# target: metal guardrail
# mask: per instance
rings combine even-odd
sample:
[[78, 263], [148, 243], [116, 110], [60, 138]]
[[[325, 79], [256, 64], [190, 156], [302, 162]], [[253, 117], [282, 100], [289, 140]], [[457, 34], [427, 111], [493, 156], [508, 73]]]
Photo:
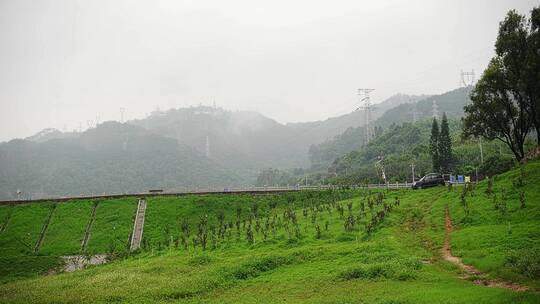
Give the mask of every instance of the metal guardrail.
[[63, 197], [51, 197], [35, 199], [7, 200], [0, 200], [0, 205], [53, 202], [61, 202], [75, 200], [110, 199], [129, 197], [134, 197], [139, 198], [143, 197], [164, 196], [210, 195], [211, 194], [266, 194], [284, 192], [300, 191], [305, 190], [317, 190], [340, 189], [344, 187], [351, 189], [403, 189], [412, 187], [412, 183], [406, 182], [401, 183], [398, 182], [394, 183], [381, 183], [377, 184], [340, 186], [334, 185], [306, 185], [284, 186], [261, 186], [257, 187], [253, 186], [235, 187], [215, 189], [207, 188], [200, 188], [195, 190], [176, 192], [153, 192], [131, 193], [123, 193], [96, 195], [86, 195]]

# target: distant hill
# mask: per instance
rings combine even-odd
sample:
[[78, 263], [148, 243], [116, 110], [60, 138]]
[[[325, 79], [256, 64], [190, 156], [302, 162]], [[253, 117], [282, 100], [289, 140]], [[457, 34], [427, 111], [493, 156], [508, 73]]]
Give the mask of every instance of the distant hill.
[[402, 104], [388, 110], [377, 120], [375, 124], [383, 127], [387, 127], [393, 124], [400, 124], [404, 122], [413, 122], [413, 112], [416, 112], [417, 121], [434, 116], [433, 115], [434, 100], [440, 116], [444, 111], [449, 118], [459, 118], [463, 116], [463, 107], [470, 102], [469, 94], [470, 92], [470, 88], [459, 88], [439, 95], [434, 95], [421, 100], [415, 103]]
[[[357, 138], [355, 133], [364, 122], [364, 112], [358, 111], [321, 121], [283, 124], [256, 112], [242, 111], [228, 111], [217, 107], [200, 106], [168, 110], [164, 112], [156, 111], [144, 119], [136, 119], [124, 124], [108, 122], [81, 133], [75, 132], [65, 133], [55, 129], [46, 129], [23, 140], [15, 140], [0, 144], [0, 198], [15, 198], [17, 188], [34, 197], [144, 191], [150, 188], [163, 188], [167, 190], [179, 190], [198, 187], [221, 187], [256, 183], [258, 174], [266, 168], [275, 168], [290, 171], [291, 179], [310, 165], [310, 147], [315, 147], [332, 138]], [[411, 96], [398, 94], [376, 105], [373, 117], [381, 119], [391, 108], [405, 106], [427, 96]], [[330, 155], [333, 160], [349, 151], [350, 140], [343, 140], [345, 144]]]
[[[254, 179], [261, 169], [270, 167], [287, 169], [305, 167], [309, 166], [308, 152], [311, 145], [318, 144], [343, 132], [349, 128], [364, 125], [364, 114], [360, 111], [354, 111], [348, 114], [321, 121], [283, 124], [255, 112], [240, 111], [234, 112], [219, 108], [204, 106], [187, 108], [173, 109], [165, 112], [155, 112], [147, 118], [130, 121], [129, 123], [145, 128], [156, 134], [174, 138], [204, 154], [208, 152], [210, 158], [228, 168], [236, 171], [247, 178]], [[412, 96], [397, 94], [377, 105], [373, 117], [380, 117], [386, 110], [403, 103], [413, 102], [426, 96]]]
[[218, 163], [245, 176], [253, 177], [260, 168], [266, 166], [293, 167], [307, 165], [307, 158], [301, 145], [296, 145], [294, 141], [295, 137], [287, 127], [256, 112], [233, 112], [218, 108], [203, 106], [188, 108], [174, 109], [164, 112], [156, 112], [144, 119], [130, 121], [129, 123], [146, 129], [155, 134], [172, 138], [194, 149]]
[[33, 135], [26, 138], [24, 139], [26, 140], [39, 143], [45, 142], [54, 139], [69, 138], [78, 136], [78, 134], [74, 132], [61, 132], [60, 130], [53, 128], [47, 128]]
[[[364, 111], [354, 111], [344, 115], [332, 117], [322, 121], [295, 123], [289, 123], [287, 126], [303, 133], [311, 144], [321, 143], [343, 133], [350, 128], [356, 128], [364, 125], [365, 122]], [[416, 102], [430, 96], [426, 95], [414, 95], [396, 94], [373, 106], [372, 115], [372, 119], [376, 119], [383, 115], [388, 110], [400, 105], [405, 105]]]
[[[469, 102], [469, 88], [460, 88], [443, 94], [430, 96], [416, 102], [410, 103], [403, 103], [387, 110], [383, 114], [378, 117], [374, 123], [376, 127], [386, 128], [392, 125], [399, 124], [406, 122], [412, 122], [414, 118], [413, 112], [416, 111], [416, 119], [419, 121], [432, 116], [433, 101], [435, 100], [439, 113], [446, 112], [449, 118], [460, 118], [463, 114], [463, 106]], [[320, 144], [312, 145], [309, 150], [309, 154], [311, 165], [314, 169], [326, 168], [335, 159], [352, 151], [357, 150], [362, 146], [364, 139], [364, 127], [359, 127], [349, 128], [342, 133]]]
[[42, 142], [35, 142], [28, 140], [14, 140], [0, 145], [0, 198], [5, 199], [15, 198], [17, 189], [22, 191], [24, 197], [36, 197], [132, 192], [139, 192], [154, 188], [169, 190], [181, 190], [187, 188], [214, 186], [227, 186], [241, 183], [240, 178], [214, 161], [205, 157], [187, 145], [179, 144], [176, 140], [153, 134], [139, 127], [113, 122], [106, 122], [75, 137], [53, 139]]

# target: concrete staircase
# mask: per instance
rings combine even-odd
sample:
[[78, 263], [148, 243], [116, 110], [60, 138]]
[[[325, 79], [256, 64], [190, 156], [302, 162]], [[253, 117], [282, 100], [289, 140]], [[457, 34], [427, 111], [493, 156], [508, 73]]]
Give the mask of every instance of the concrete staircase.
[[87, 247], [88, 242], [92, 228], [94, 220], [95, 220], [96, 212], [98, 205], [98, 203], [95, 203], [92, 210], [91, 216], [87, 225], [83, 239], [81, 243], [81, 247], [80, 251], [83, 252], [85, 252]]
[[140, 199], [139, 198], [137, 211], [133, 229], [132, 234], [130, 248], [131, 251], [134, 251], [140, 248], [140, 244], [142, 239], [144, 226], [145, 213], [146, 207], [146, 203], [144, 199]]
[[49, 212], [45, 222], [42, 227], [39, 237], [35, 245], [34, 250], [35, 253], [39, 252], [39, 250], [42, 244], [52, 218], [54, 212], [57, 206], [58, 205], [54, 204], [49, 207]]

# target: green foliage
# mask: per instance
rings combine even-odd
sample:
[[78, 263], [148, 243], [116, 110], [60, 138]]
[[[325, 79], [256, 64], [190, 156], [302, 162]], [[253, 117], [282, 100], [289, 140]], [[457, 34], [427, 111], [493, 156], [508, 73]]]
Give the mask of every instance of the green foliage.
[[529, 278], [534, 279], [540, 279], [540, 248], [525, 248], [520, 250], [510, 252], [505, 259], [505, 265], [509, 267], [513, 268], [517, 270], [522, 274]]
[[483, 164], [479, 165], [479, 171], [486, 175], [491, 176], [510, 170], [515, 164], [515, 160], [513, 158], [499, 155], [500, 154], [493, 154], [485, 159]]
[[444, 173], [450, 172], [452, 164], [453, 156], [452, 143], [452, 139], [450, 133], [449, 126], [447, 118], [446, 113], [443, 113], [441, 124], [440, 133], [438, 139], [438, 158], [440, 167]]
[[521, 161], [525, 155], [524, 143], [532, 126], [537, 130], [537, 144], [540, 144], [540, 100], [538, 90], [540, 85], [538, 71], [540, 64], [540, 58], [537, 53], [540, 40], [538, 30], [540, 8], [534, 8], [531, 14], [531, 21], [527, 21], [525, 16], [519, 14], [514, 10], [510, 11], [500, 25], [498, 36], [495, 45], [495, 55], [471, 93], [472, 104], [465, 106], [464, 129], [464, 136], [481, 136], [488, 139], [498, 139], [505, 143], [512, 151], [517, 161]]
[[440, 154], [439, 148], [440, 134], [437, 118], [433, 118], [430, 140], [430, 146], [429, 146], [432, 162], [432, 167], [433, 171], [439, 171], [441, 167]]

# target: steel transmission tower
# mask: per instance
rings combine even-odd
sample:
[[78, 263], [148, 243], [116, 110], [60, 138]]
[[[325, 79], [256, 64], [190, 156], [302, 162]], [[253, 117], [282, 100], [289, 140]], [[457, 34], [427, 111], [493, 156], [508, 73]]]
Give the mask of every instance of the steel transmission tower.
[[374, 137], [374, 129], [372, 123], [372, 112], [371, 112], [373, 108], [371, 104], [369, 93], [375, 90], [373, 89], [368, 89], [362, 88], [364, 89], [358, 89], [358, 94], [360, 98], [360, 103], [364, 104], [358, 108], [364, 110], [365, 123], [364, 127], [365, 131], [364, 141], [364, 145], [367, 145]]
[[433, 99], [432, 110], [432, 114], [433, 118], [438, 119], [439, 117], [439, 113], [438, 106], [435, 99], [434, 101]]
[[472, 70], [469, 72], [465, 72], [462, 70], [461, 69], [460, 78], [460, 86], [463, 87], [468, 87], [473, 85], [475, 81], [475, 74], [474, 70]]
[[206, 145], [205, 154], [207, 158], [210, 158], [211, 154], [210, 153], [210, 144], [209, 137], [207, 134], [206, 139]]
[[126, 108], [122, 107], [120, 109], [120, 123], [123, 123], [124, 121], [124, 117], [125, 109]]
[[420, 114], [417, 110], [417, 105], [415, 102], [412, 106], [412, 111], [411, 109], [410, 113], [412, 116], [412, 122], [415, 123], [418, 121], [418, 115]]

